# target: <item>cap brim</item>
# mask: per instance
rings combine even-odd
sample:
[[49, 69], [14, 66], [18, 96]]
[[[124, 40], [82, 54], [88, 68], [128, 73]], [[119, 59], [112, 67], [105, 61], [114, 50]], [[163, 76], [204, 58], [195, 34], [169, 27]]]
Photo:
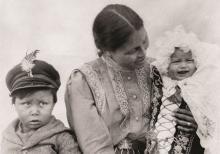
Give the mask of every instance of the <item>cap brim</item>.
[[14, 89], [10, 92], [10, 96], [11, 95], [15, 92], [19, 90], [27, 89], [40, 88], [47, 88], [56, 89], [56, 90], [58, 89], [51, 85], [31, 85], [33, 86], [29, 86], [19, 87]]

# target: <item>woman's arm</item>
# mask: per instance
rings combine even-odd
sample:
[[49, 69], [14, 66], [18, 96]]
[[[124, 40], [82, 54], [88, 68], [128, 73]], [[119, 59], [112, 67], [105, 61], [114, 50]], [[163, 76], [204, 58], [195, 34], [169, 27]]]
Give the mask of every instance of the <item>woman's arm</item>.
[[87, 154], [114, 154], [113, 143], [107, 127], [103, 119], [98, 113], [92, 94], [84, 76], [78, 71], [74, 71], [71, 75], [69, 81], [68, 81], [65, 95], [65, 99], [67, 114], [68, 121], [71, 128], [75, 131], [79, 145], [83, 153]]

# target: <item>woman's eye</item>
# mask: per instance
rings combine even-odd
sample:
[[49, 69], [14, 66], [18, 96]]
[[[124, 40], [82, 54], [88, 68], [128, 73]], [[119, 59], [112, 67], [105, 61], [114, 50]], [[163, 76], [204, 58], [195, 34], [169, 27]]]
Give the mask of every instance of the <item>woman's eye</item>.
[[142, 47], [138, 47], [134, 48], [136, 50], [134, 51], [139, 51], [141, 48]]
[[136, 52], [135, 48], [134, 50], [132, 50], [126, 53], [127, 55], [131, 55], [135, 53]]
[[135, 51], [139, 50], [139, 47], [133, 48], [135, 49]]

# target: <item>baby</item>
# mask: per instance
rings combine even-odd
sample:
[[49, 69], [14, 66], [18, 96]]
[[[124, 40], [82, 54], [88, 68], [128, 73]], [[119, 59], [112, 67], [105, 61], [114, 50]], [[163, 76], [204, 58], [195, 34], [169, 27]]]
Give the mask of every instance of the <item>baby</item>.
[[[220, 92], [219, 84], [220, 84], [218, 76], [220, 75], [219, 66], [216, 64], [220, 54], [220, 50], [217, 46], [199, 41], [197, 37], [192, 33], [186, 33], [182, 26], [178, 26], [173, 32], [167, 32], [165, 37], [160, 38], [156, 46], [156, 57], [157, 61], [153, 63], [155, 64], [159, 70], [162, 76], [164, 85], [162, 103], [160, 106], [160, 111], [155, 122], [154, 134], [155, 134], [158, 146], [158, 153], [163, 154], [170, 153], [193, 153], [193, 148], [196, 149], [196, 153], [203, 153], [201, 148], [199, 148], [198, 140], [197, 136], [192, 133], [187, 133], [177, 129], [181, 126], [176, 125], [173, 113], [177, 108], [185, 108], [191, 111], [198, 125], [197, 134], [201, 140], [201, 144], [205, 149], [205, 153], [214, 153], [214, 145], [218, 145], [217, 121], [219, 117], [217, 117], [218, 109], [218, 103]], [[187, 123], [188, 126], [194, 125], [191, 123]], [[197, 151], [201, 149], [201, 152]]]
[[53, 154], [57, 153], [62, 154], [79, 154], [80, 152], [78, 148], [78, 145], [74, 139], [73, 134], [64, 125], [61, 121], [52, 116], [52, 112], [55, 104], [57, 100], [57, 91], [60, 86], [60, 78], [59, 74], [52, 65], [49, 64], [44, 61], [38, 60], [35, 59], [38, 51], [37, 50], [25, 56], [22, 62], [17, 65], [10, 70], [7, 75], [6, 80], [7, 86], [10, 92], [12, 98], [12, 102], [18, 115], [18, 119], [14, 120], [3, 133], [1, 148], [1, 154], [19, 154], [23, 153], [42, 154]]

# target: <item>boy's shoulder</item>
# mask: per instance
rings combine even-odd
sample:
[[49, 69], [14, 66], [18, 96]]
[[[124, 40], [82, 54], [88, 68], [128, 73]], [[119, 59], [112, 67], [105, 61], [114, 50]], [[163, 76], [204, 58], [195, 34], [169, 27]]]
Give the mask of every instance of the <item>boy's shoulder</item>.
[[17, 136], [16, 131], [17, 128], [20, 120], [18, 119], [14, 119], [14, 120], [10, 122], [6, 128], [5, 127], [1, 134], [1, 142], [7, 141], [7, 143], [15, 143], [19, 144], [21, 142], [19, 137]]
[[4, 127], [4, 130], [2, 132], [3, 135], [11, 134], [13, 131], [14, 133], [20, 121], [17, 117], [16, 119], [12, 120], [6, 127], [5, 129]]
[[54, 129], [53, 127], [52, 130], [48, 128], [48, 129], [50, 132], [53, 131], [53, 133], [51, 133], [51, 137], [50, 137], [43, 141], [48, 142], [52, 141], [55, 146], [55, 150], [60, 152], [63, 153], [80, 153], [78, 145], [76, 141], [76, 138], [72, 130], [71, 129], [66, 127], [63, 122], [55, 118], [53, 119], [52, 120], [52, 127], [55, 123]]
[[77, 154], [81, 154], [79, 146], [77, 142], [76, 136], [74, 135], [73, 130], [72, 132], [69, 128], [69, 130], [66, 130], [57, 134], [56, 137], [56, 145], [57, 151], [60, 151], [58, 152], [68, 154], [72, 153]]
[[67, 129], [61, 132], [56, 134], [56, 139], [58, 143], [64, 144], [65, 141], [65, 144], [73, 143], [74, 145], [76, 138], [76, 137], [73, 131], [69, 129]]
[[41, 129], [41, 133], [47, 133], [43, 135], [46, 136], [50, 137], [49, 136], [53, 137], [54, 136], [57, 140], [67, 138], [73, 138], [74, 136], [74, 134], [72, 130], [64, 125], [64, 124], [61, 120], [57, 119], [53, 116], [49, 123]]
[[57, 119], [53, 116], [53, 118], [51, 120], [48, 124], [49, 126], [48, 125], [48, 129], [51, 133], [51, 130], [58, 140], [60, 137], [61, 139], [64, 138], [74, 137], [74, 134], [72, 130], [64, 125], [64, 124], [61, 120]]

